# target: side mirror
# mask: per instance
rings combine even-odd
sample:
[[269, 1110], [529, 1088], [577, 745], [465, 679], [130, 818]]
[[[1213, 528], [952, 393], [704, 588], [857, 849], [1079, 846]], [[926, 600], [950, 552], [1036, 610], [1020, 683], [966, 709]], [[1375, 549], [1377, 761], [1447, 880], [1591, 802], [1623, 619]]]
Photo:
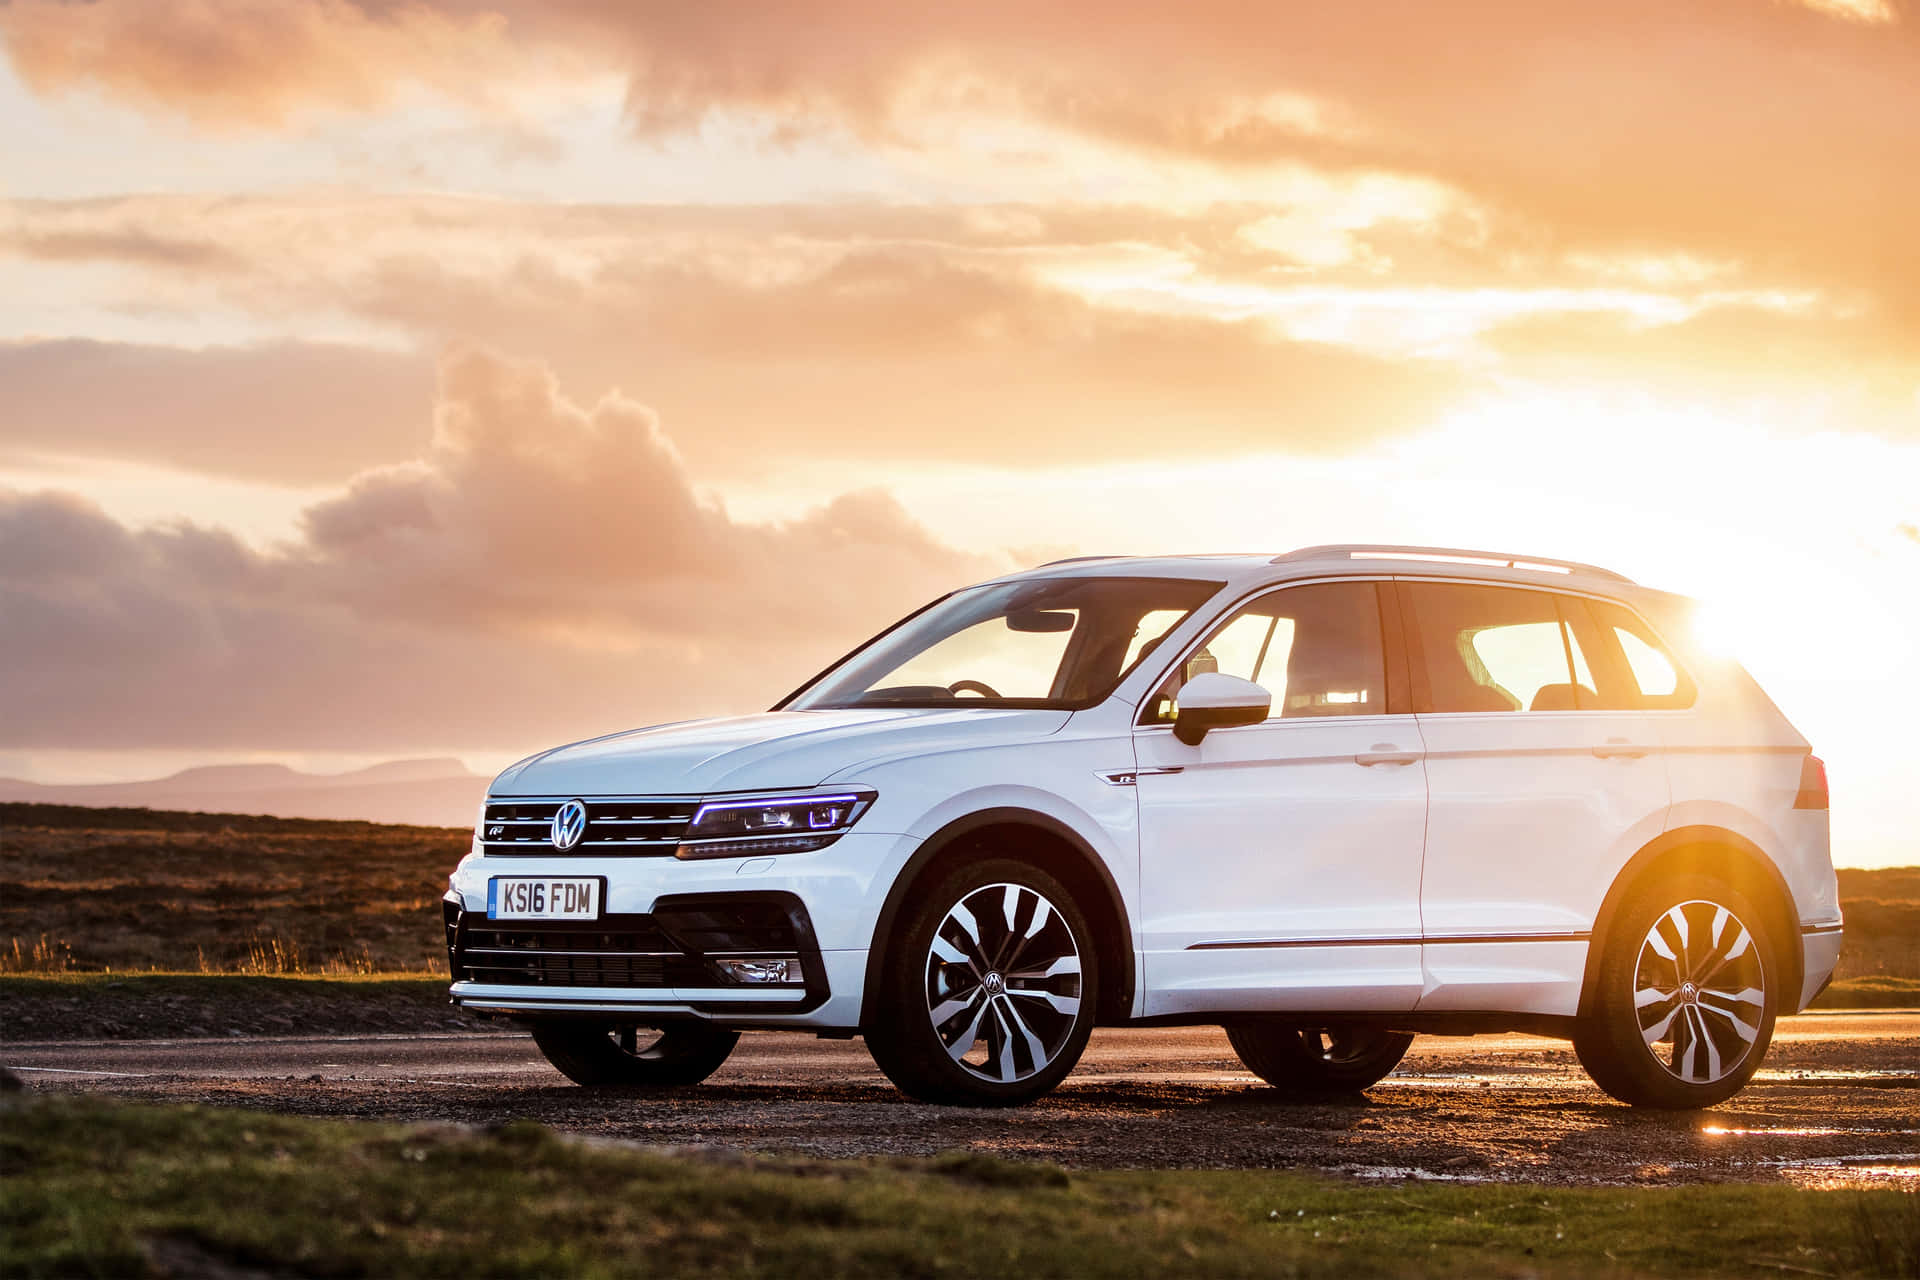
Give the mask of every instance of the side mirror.
[[1259, 723], [1267, 719], [1271, 706], [1271, 692], [1251, 681], [1215, 672], [1195, 675], [1181, 687], [1177, 696], [1178, 709], [1174, 725], [1174, 735], [1186, 745], [1197, 745], [1211, 729]]

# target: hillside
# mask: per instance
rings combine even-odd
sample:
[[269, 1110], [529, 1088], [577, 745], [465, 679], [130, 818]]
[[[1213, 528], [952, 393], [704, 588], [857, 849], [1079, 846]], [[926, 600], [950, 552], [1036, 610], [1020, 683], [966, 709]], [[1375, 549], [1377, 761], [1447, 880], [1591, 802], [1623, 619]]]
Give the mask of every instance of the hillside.
[[258, 972], [405, 972], [444, 967], [438, 904], [449, 872], [469, 846], [469, 830], [220, 814], [0, 804], [0, 967]]
[[455, 758], [390, 761], [343, 774], [306, 774], [280, 764], [244, 764], [193, 767], [164, 778], [126, 783], [57, 785], [0, 778], [0, 802], [96, 807], [123, 807], [436, 826], [465, 826], [471, 823], [488, 781]]
[[[447, 874], [469, 847], [469, 829], [146, 810], [0, 804], [0, 969], [160, 969], [238, 972], [396, 972], [440, 969], [445, 964], [438, 912]], [[1849, 931], [1839, 977], [1920, 979], [1920, 867], [1840, 871], [1840, 886]]]

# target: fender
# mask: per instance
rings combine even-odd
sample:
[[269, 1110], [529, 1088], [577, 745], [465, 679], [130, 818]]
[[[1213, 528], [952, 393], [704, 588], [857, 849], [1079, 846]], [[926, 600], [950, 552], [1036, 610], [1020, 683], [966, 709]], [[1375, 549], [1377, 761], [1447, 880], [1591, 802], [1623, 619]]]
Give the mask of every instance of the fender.
[[887, 941], [912, 885], [927, 867], [958, 840], [975, 831], [992, 826], [1019, 825], [1032, 827], [1064, 841], [1095, 874], [1105, 893], [1114, 920], [1118, 922], [1121, 944], [1127, 963], [1121, 966], [1120, 985], [1106, 1004], [1122, 1018], [1131, 1012], [1135, 989], [1137, 958], [1133, 942], [1133, 930], [1122, 896], [1106, 862], [1080, 834], [1056, 818], [1034, 810], [1016, 807], [996, 807], [976, 811], [946, 824], [922, 842], [897, 875], [877, 918], [863, 986], [862, 1019], [865, 1012], [866, 996], [878, 988]]
[[1615, 916], [1631, 887], [1659, 860], [1684, 849], [1713, 847], [1745, 869], [1759, 872], [1764, 883], [1774, 891], [1774, 902], [1761, 902], [1762, 908], [1781, 907], [1785, 912], [1768, 921], [1780, 935], [1781, 959], [1786, 971], [1781, 991], [1796, 993], [1800, 990], [1802, 960], [1796, 903], [1778, 867], [1755, 843], [1722, 827], [1696, 825], [1672, 829], [1655, 838], [1632, 857], [1612, 882], [1595, 919], [1583, 977], [1580, 1013], [1588, 1013], [1591, 994]]

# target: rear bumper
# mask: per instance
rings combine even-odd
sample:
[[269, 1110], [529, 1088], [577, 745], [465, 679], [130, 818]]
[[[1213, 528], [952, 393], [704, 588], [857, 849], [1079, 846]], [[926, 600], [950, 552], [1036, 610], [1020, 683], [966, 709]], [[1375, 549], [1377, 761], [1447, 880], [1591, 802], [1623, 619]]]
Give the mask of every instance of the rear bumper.
[[1794, 1013], [1805, 1009], [1830, 982], [1842, 949], [1843, 927], [1839, 921], [1802, 925], [1802, 986]]

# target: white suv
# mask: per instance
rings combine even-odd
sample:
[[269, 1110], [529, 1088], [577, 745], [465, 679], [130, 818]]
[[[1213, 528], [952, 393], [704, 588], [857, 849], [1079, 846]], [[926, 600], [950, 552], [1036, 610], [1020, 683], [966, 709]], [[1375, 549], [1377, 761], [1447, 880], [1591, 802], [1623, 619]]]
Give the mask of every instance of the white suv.
[[910, 1096], [953, 1103], [1017, 1104], [1050, 1090], [1072, 1069], [1095, 1025], [1222, 1024], [1247, 1067], [1284, 1091], [1318, 1093], [1365, 1088], [1392, 1070], [1415, 1034], [1520, 1030], [1569, 1037], [1596, 1083], [1628, 1103], [1694, 1108], [1731, 1097], [1759, 1067], [1778, 1012], [1801, 1010], [1829, 980], [1842, 942], [1822, 763], [1743, 669], [1694, 645], [1687, 601], [1577, 562], [1427, 548], [1335, 546], [1268, 555], [1064, 560], [947, 595], [885, 631], [763, 715], [656, 726], [563, 747], [514, 764], [498, 777], [444, 903], [454, 1002], [469, 1009], [524, 1019], [552, 1064], [581, 1085], [662, 1086], [696, 1083], [721, 1065], [745, 1027], [865, 1037], [880, 1068]]

